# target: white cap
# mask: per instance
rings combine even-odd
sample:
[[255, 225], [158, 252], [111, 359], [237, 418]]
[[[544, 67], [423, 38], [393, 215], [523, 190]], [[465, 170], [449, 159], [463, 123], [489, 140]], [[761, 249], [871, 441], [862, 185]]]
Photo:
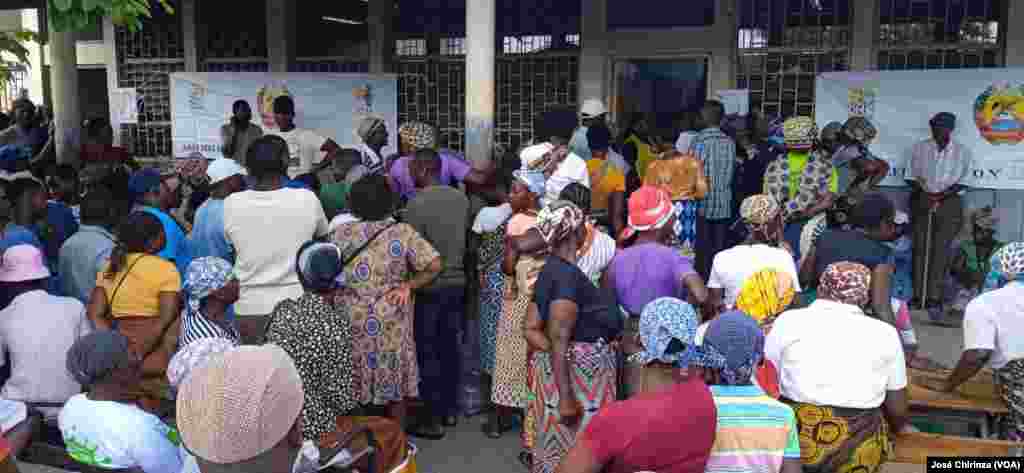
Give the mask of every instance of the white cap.
[[221, 158], [215, 160], [208, 165], [207, 174], [210, 180], [210, 184], [214, 184], [236, 175], [247, 175], [246, 169], [232, 159], [228, 158]]
[[520, 158], [522, 166], [524, 169], [530, 166], [538, 160], [542, 158], [553, 150], [554, 146], [546, 142], [544, 143], [536, 144], [523, 149], [520, 153]]
[[581, 117], [586, 118], [596, 117], [607, 113], [608, 111], [602, 100], [596, 99], [587, 99], [581, 107], [580, 112]]

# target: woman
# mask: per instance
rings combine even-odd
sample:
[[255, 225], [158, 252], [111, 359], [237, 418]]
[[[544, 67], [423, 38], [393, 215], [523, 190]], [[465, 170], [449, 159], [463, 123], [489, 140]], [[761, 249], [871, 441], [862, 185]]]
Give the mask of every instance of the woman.
[[538, 278], [525, 325], [526, 337], [535, 352], [530, 367], [532, 374], [531, 390], [534, 394], [531, 408], [540, 414], [536, 427], [532, 471], [536, 473], [551, 473], [575, 442], [576, 433], [583, 428], [600, 408], [616, 399], [616, 359], [609, 343], [620, 335], [624, 324], [610, 292], [596, 288], [575, 264], [587, 236], [583, 211], [568, 201], [556, 201], [540, 212], [537, 218], [537, 228], [552, 250]]
[[[764, 269], [750, 276], [744, 284], [736, 300], [735, 308], [755, 319], [766, 335], [770, 333], [772, 325], [777, 316], [787, 309], [794, 299], [797, 281], [791, 274], [773, 269]], [[763, 358], [755, 373], [755, 382], [770, 396], [777, 399], [780, 395], [778, 369], [768, 360]]]
[[62, 410], [59, 419], [59, 427], [69, 454], [76, 462], [101, 469], [140, 469], [146, 473], [180, 473], [183, 465], [178, 432], [136, 405], [137, 398], [135, 389], [142, 377], [142, 362], [132, 349], [130, 341], [122, 334], [108, 330], [93, 333], [77, 341], [67, 352], [67, 369], [87, 391], [69, 399]]
[[[766, 268], [774, 268], [792, 277], [793, 281], [797, 281], [799, 276], [791, 252], [782, 238], [782, 222], [779, 204], [770, 196], [761, 194], [745, 198], [740, 208], [740, 216], [748, 230], [746, 240], [739, 245], [721, 252], [714, 256], [712, 267], [708, 282], [711, 303], [718, 307], [732, 309], [743, 286], [754, 273]], [[794, 288], [800, 290], [799, 285]]]
[[970, 220], [970, 237], [962, 240], [951, 264], [950, 275], [953, 282], [955, 293], [952, 311], [962, 314], [968, 302], [981, 293], [985, 279], [991, 270], [990, 259], [1005, 244], [995, 239], [995, 227], [999, 221], [993, 215], [993, 207], [985, 207], [972, 212]]
[[352, 210], [359, 221], [340, 225], [332, 238], [342, 251], [344, 285], [338, 296], [338, 305], [347, 306], [352, 327], [353, 358], [355, 363], [356, 399], [358, 403], [387, 406], [388, 416], [400, 422], [404, 421], [407, 399], [418, 396], [419, 377], [412, 323], [414, 291], [432, 281], [443, 269], [439, 253], [409, 225], [396, 222], [392, 215], [396, 202], [385, 176], [373, 175], [354, 183], [350, 195]]
[[672, 229], [672, 245], [685, 257], [694, 258], [696, 245], [698, 209], [700, 201], [707, 194], [708, 186], [701, 161], [694, 155], [688, 152], [671, 151], [662, 155], [660, 159], [649, 164], [643, 184], [661, 188], [668, 192], [674, 208], [676, 217]]
[[[780, 369], [781, 399], [793, 408], [800, 428], [801, 458], [806, 472], [860, 471], [866, 473], [876, 473], [891, 455], [890, 432], [900, 432], [906, 424], [908, 413], [906, 389], [908, 381], [903, 350], [896, 329], [886, 323], [866, 315], [862, 308], [868, 304], [871, 273], [867, 267], [857, 263], [839, 262], [829, 266], [821, 277], [817, 299], [808, 308], [787, 311], [776, 319], [765, 343], [765, 357]], [[864, 340], [872, 340], [867, 348]]]
[[240, 340], [238, 330], [228, 318], [229, 307], [239, 298], [239, 282], [233, 277], [232, 266], [226, 260], [216, 257], [204, 257], [193, 260], [189, 265], [182, 289], [185, 308], [181, 312], [182, 328], [178, 344], [183, 347], [203, 338], [220, 338], [230, 340], [237, 345]]
[[[514, 178], [509, 199], [514, 214], [508, 222], [505, 238], [502, 268], [506, 276], [505, 296], [502, 315], [498, 322], [496, 342], [496, 360], [492, 386], [491, 399], [496, 406], [488, 425], [489, 435], [493, 437], [495, 431], [502, 432], [509, 428], [515, 410], [526, 408], [529, 395], [527, 380], [528, 348], [522, 330], [529, 302], [533, 294], [534, 284], [543, 264], [542, 255], [519, 254], [516, 240], [525, 237], [528, 231], [535, 227], [540, 198], [545, 192], [545, 177], [542, 170], [521, 170], [513, 173]], [[524, 442], [528, 451], [532, 446], [528, 426], [524, 426]], [[528, 461], [527, 457], [521, 456], [521, 460]]]
[[945, 380], [926, 380], [926, 387], [943, 392], [952, 392], [989, 364], [995, 371], [994, 380], [999, 393], [1009, 412], [1003, 419], [1000, 431], [1001, 438], [1017, 442], [1024, 441], [1024, 351], [1021, 342], [1024, 338], [1019, 328], [1020, 302], [1024, 296], [1024, 286], [1020, 281], [1024, 273], [1024, 242], [1014, 242], [1008, 244], [994, 254], [991, 263], [992, 269], [987, 279], [985, 292], [976, 298], [967, 306], [964, 317], [964, 350], [952, 374]]
[[[577, 266], [592, 282], [596, 286], [600, 286], [600, 280], [616, 254], [616, 242], [612, 237], [600, 230], [591, 218], [588, 205], [591, 200], [591, 190], [578, 183], [571, 183], [561, 192], [560, 199], [573, 203], [584, 212], [586, 236], [577, 261]], [[548, 244], [544, 243], [545, 249]]]
[[280, 302], [271, 314], [267, 330], [267, 341], [281, 346], [293, 358], [303, 383], [305, 398], [301, 417], [304, 439], [318, 441], [323, 435], [334, 431], [337, 418], [348, 414], [358, 406], [355, 394], [354, 369], [351, 355], [352, 335], [348, 308], [336, 302], [335, 297], [341, 286], [338, 280], [343, 268], [341, 250], [332, 243], [308, 242], [301, 247], [296, 257], [297, 273], [305, 291], [301, 297]]
[[657, 155], [654, 141], [650, 135], [646, 118], [642, 113], [635, 113], [632, 117], [629, 125], [623, 135], [623, 155], [628, 163], [632, 168], [640, 181], [644, 181], [648, 165], [656, 159]]
[[156, 256], [166, 246], [162, 223], [154, 215], [144, 212], [135, 212], [122, 222], [117, 232], [118, 238], [110, 256], [110, 261], [97, 276], [97, 286], [93, 291], [88, 309], [88, 316], [98, 330], [110, 330], [114, 328], [126, 337], [133, 354], [142, 360], [142, 374], [140, 388], [144, 394], [143, 406], [156, 410], [161, 400], [170, 400], [165, 372], [176, 346], [180, 329], [179, 308], [180, 276], [173, 263]]

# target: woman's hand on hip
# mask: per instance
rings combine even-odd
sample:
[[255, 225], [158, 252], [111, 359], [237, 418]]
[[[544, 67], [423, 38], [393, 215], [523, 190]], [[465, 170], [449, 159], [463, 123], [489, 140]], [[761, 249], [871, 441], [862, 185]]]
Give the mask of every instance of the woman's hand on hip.
[[412, 289], [410, 283], [403, 283], [389, 291], [385, 295], [385, 300], [396, 306], [404, 306], [410, 304], [411, 300]]

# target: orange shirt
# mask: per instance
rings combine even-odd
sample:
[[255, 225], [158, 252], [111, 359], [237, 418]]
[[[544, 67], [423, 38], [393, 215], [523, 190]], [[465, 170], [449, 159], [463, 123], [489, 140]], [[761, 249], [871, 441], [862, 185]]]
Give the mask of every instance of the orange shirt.
[[625, 177], [619, 169], [607, 160], [597, 159], [590, 159], [587, 164], [591, 185], [591, 193], [592, 199], [591, 206], [592, 210], [608, 210], [609, 196], [615, 192], [625, 193]]

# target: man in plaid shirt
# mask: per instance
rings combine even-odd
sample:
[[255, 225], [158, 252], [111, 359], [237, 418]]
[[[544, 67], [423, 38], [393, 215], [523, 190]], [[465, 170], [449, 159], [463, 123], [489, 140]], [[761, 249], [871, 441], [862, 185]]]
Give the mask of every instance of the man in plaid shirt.
[[701, 207], [699, 215], [696, 258], [696, 267], [701, 276], [707, 281], [714, 255], [726, 248], [729, 228], [732, 223], [732, 206], [733, 194], [732, 185], [736, 156], [736, 146], [734, 140], [725, 134], [720, 128], [725, 112], [723, 104], [717, 101], [712, 100], [705, 103], [701, 111], [701, 120], [705, 127], [693, 141], [693, 149], [704, 165], [704, 171], [708, 181], [708, 192]]

